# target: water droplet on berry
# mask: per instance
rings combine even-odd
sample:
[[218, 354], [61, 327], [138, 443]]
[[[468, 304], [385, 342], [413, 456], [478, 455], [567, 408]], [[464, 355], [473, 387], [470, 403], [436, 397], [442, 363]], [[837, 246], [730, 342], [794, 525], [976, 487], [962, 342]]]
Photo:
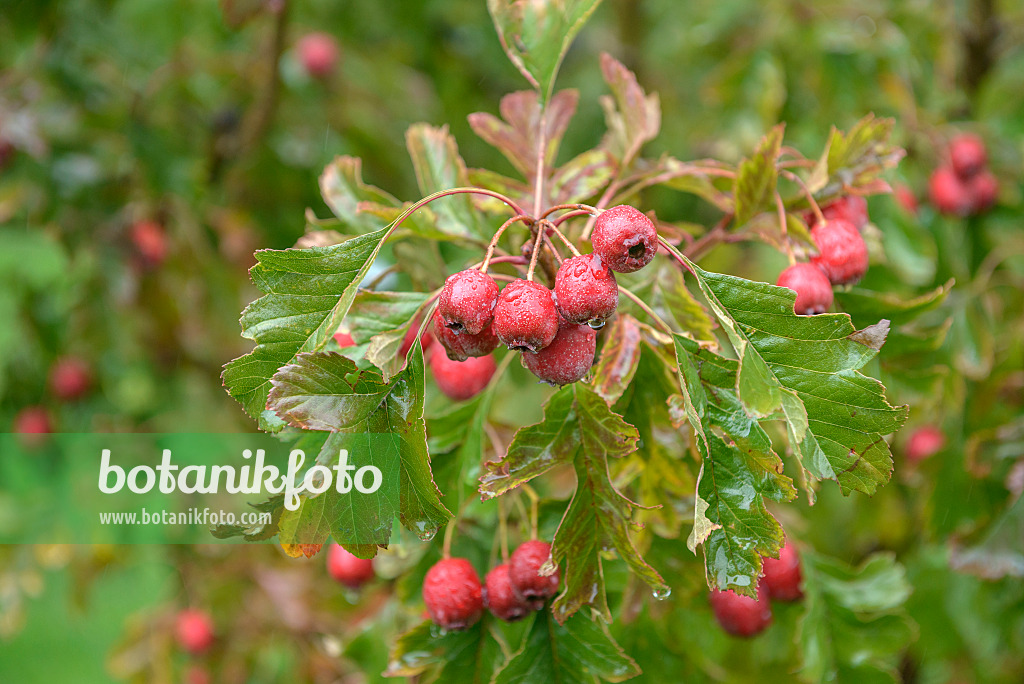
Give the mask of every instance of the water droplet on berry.
[[590, 328], [594, 330], [599, 330], [605, 327], [606, 321], [605, 319], [590, 319], [587, 323]]

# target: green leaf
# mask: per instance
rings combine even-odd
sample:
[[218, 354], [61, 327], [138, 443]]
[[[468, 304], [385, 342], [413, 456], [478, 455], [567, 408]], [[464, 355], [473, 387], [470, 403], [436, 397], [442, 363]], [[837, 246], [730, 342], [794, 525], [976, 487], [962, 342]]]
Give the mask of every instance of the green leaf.
[[[406, 133], [406, 143], [414, 168], [420, 192], [425, 196], [441, 191], [468, 185], [468, 175], [465, 163], [459, 153], [456, 141], [450, 134], [447, 126], [435, 127], [422, 122], [410, 127]], [[437, 229], [449, 234], [467, 237], [482, 237], [483, 227], [469, 194], [462, 193], [440, 198], [431, 203], [431, 209], [437, 214]]]
[[581, 684], [601, 681], [620, 682], [640, 674], [640, 668], [612, 639], [603, 625], [579, 615], [559, 624], [548, 611], [536, 613], [532, 626], [524, 644], [494, 680], [494, 684], [533, 684], [541, 681], [556, 684]]
[[264, 295], [249, 305], [241, 314], [242, 336], [257, 342], [253, 352], [229, 362], [224, 369], [222, 376], [227, 392], [239, 401], [250, 416], [258, 420], [262, 430], [271, 428], [263, 414], [270, 388], [270, 379], [279, 368], [291, 362], [297, 354], [321, 349], [333, 335], [355, 299], [358, 285], [366, 275], [389, 233], [384, 229], [352, 238], [338, 245], [300, 250], [265, 250], [255, 253], [258, 263], [249, 271], [254, 283]]
[[378, 217], [360, 211], [360, 203], [368, 202], [391, 206], [397, 206], [399, 201], [379, 188], [365, 184], [362, 178], [360, 158], [348, 156], [340, 156], [326, 166], [319, 180], [321, 193], [326, 203], [337, 217], [354, 233], [363, 233], [378, 229], [387, 223]]
[[594, 149], [582, 153], [565, 164], [556, 171], [551, 178], [549, 193], [551, 204], [569, 204], [582, 202], [594, 196], [611, 181], [614, 175], [614, 163], [608, 152], [600, 149]]
[[737, 226], [742, 226], [757, 214], [770, 210], [775, 206], [775, 196], [778, 180], [778, 171], [776, 164], [779, 155], [784, 133], [784, 124], [779, 124], [763, 137], [753, 156], [740, 162], [734, 186], [735, 208], [735, 220]]
[[601, 0], [488, 0], [487, 5], [502, 45], [509, 58], [545, 101], [550, 97], [558, 69], [564, 56], [576, 35], [599, 4]]
[[601, 54], [601, 67], [603, 76], [612, 91], [612, 96], [603, 96], [600, 101], [604, 111], [608, 130], [602, 144], [622, 166], [629, 166], [639, 153], [643, 144], [655, 138], [660, 130], [661, 122], [660, 102], [657, 93], [647, 94], [638, 83], [634, 73], [606, 52]]
[[840, 289], [835, 294], [837, 302], [855, 320], [876, 322], [884, 318], [889, 319], [894, 326], [908, 322], [921, 314], [938, 307], [944, 302], [955, 282], [951, 279], [940, 287], [915, 297], [902, 296], [896, 293], [872, 291], [856, 287], [845, 290]]
[[357, 344], [369, 343], [364, 357], [381, 371], [386, 382], [403, 366], [404, 358], [397, 357], [411, 325], [416, 324], [419, 314], [429, 299], [428, 295], [416, 292], [364, 291], [359, 292], [345, 320], [350, 333]]
[[507, 657], [501, 642], [497, 639], [491, 619], [487, 616], [466, 630], [444, 631], [429, 621], [423, 622], [399, 637], [392, 648], [384, 677], [416, 677], [416, 681], [449, 683], [488, 684], [506, 661]]
[[904, 154], [902, 150], [893, 146], [889, 141], [894, 124], [894, 119], [876, 119], [873, 114], [869, 114], [858, 122], [846, 133], [833, 128], [823, 154], [807, 182], [810, 192], [824, 196], [836, 195], [848, 187], [877, 192], [885, 190], [889, 187], [880, 181], [880, 174], [886, 169], [895, 167]]

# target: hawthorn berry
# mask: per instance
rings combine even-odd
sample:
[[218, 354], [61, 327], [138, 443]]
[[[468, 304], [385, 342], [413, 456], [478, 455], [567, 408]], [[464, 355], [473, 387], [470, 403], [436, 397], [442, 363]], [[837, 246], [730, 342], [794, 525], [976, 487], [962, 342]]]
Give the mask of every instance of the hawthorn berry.
[[780, 273], [776, 285], [780, 287], [785, 287], [795, 291], [797, 295], [794, 307], [795, 313], [799, 315], [810, 315], [823, 313], [832, 305], [834, 297], [831, 282], [821, 269], [811, 263], [801, 262], [790, 266]]
[[967, 183], [967, 191], [970, 198], [971, 213], [980, 213], [988, 210], [994, 205], [998, 195], [999, 186], [996, 178], [989, 170], [983, 170], [971, 178]]
[[916, 429], [910, 436], [905, 447], [905, 454], [908, 461], [917, 462], [927, 459], [939, 452], [945, 444], [945, 436], [941, 429], [936, 426], [928, 425]]
[[163, 227], [154, 221], [144, 220], [133, 224], [130, 230], [130, 238], [136, 250], [146, 264], [150, 266], [156, 266], [163, 262], [167, 255], [167, 239]]
[[211, 617], [204, 611], [197, 609], [184, 609], [177, 614], [175, 624], [175, 636], [180, 646], [189, 653], [196, 655], [203, 653], [211, 647], [214, 641], [214, 627]]
[[811, 231], [811, 236], [817, 246], [819, 254], [811, 257], [811, 263], [820, 268], [834, 285], [849, 284], [859, 281], [868, 268], [868, 256], [867, 247], [857, 228], [848, 221], [834, 218], [816, 226]]
[[459, 401], [468, 400], [483, 391], [496, 371], [496, 365], [492, 356], [473, 357], [460, 361], [451, 359], [448, 355], [436, 349], [430, 355], [430, 365], [435, 381], [442, 393], [452, 400]]
[[715, 588], [710, 595], [710, 602], [715, 616], [723, 630], [734, 636], [743, 637], [751, 637], [760, 633], [772, 622], [771, 608], [764, 589], [759, 586], [756, 599], [741, 595], [731, 590], [721, 591]]
[[522, 279], [518, 279], [506, 285], [501, 292], [494, 310], [493, 329], [499, 340], [512, 350], [536, 353], [551, 344], [558, 332], [559, 318], [551, 290], [539, 283]]
[[802, 579], [800, 558], [795, 546], [787, 541], [780, 551], [778, 559], [770, 558], [765, 558], [763, 562], [763, 577], [761, 583], [762, 587], [771, 599], [783, 601], [795, 601], [801, 598], [803, 594], [800, 584]]
[[50, 388], [58, 398], [64, 401], [72, 401], [85, 395], [89, 390], [91, 383], [91, 370], [88, 364], [81, 358], [69, 356], [58, 359], [50, 369], [49, 380]]
[[432, 319], [434, 333], [449, 358], [454, 361], [463, 361], [471, 357], [483, 357], [489, 355], [499, 345], [499, 341], [493, 330], [493, 326], [489, 325], [477, 335], [459, 334], [445, 327], [439, 311], [435, 309]]
[[[399, 351], [399, 356], [405, 357], [413, 345], [420, 327], [420, 320], [417, 316], [406, 333]], [[423, 331], [420, 340], [421, 348], [424, 353], [429, 349], [434, 339], [429, 330], [429, 329]]]
[[297, 47], [299, 59], [304, 69], [311, 77], [322, 78], [330, 74], [334, 69], [338, 59], [339, 53], [338, 45], [333, 36], [323, 32], [313, 32], [302, 37], [298, 43]]
[[481, 617], [484, 607], [482, 587], [478, 574], [468, 560], [461, 558], [440, 559], [426, 574], [423, 585], [422, 594], [428, 612], [432, 620], [443, 628], [453, 630], [465, 629], [471, 626]]
[[563, 318], [571, 323], [588, 324], [595, 329], [603, 326], [605, 320], [613, 314], [618, 305], [618, 288], [614, 274], [603, 262], [599, 254], [594, 253], [573, 257], [564, 261], [556, 274], [554, 290], [554, 296], [556, 307]]
[[354, 339], [350, 333], [338, 330], [333, 336], [336, 343], [343, 349], [356, 346]]
[[362, 559], [344, 549], [341, 545], [333, 544], [329, 549], [327, 560], [328, 573], [338, 582], [355, 590], [375, 577], [373, 559]]
[[518, 598], [535, 609], [542, 607], [546, 599], [554, 595], [558, 589], [561, 574], [556, 570], [552, 575], [541, 575], [539, 571], [542, 565], [547, 562], [551, 554], [550, 544], [537, 540], [530, 540], [519, 546], [512, 554], [509, 563], [509, 574], [513, 591]]
[[822, 214], [826, 220], [842, 219], [851, 223], [858, 229], [862, 229], [868, 222], [868, 210], [866, 198], [854, 195], [847, 195], [830, 203], [822, 209]]
[[985, 145], [981, 138], [973, 134], [966, 133], [958, 135], [951, 140], [949, 147], [949, 157], [952, 168], [958, 177], [965, 180], [972, 177], [983, 169], [987, 163], [987, 153]]
[[468, 269], [448, 276], [439, 297], [437, 307], [445, 326], [454, 332], [461, 334], [477, 335], [490, 325], [494, 317], [494, 311], [499, 295], [498, 285], [488, 274], [475, 269]]
[[19, 411], [15, 416], [12, 423], [12, 432], [23, 435], [22, 443], [28, 446], [37, 446], [46, 440], [45, 435], [53, 432], [53, 426], [48, 411], [40, 406], [29, 406]]
[[521, 364], [541, 380], [555, 386], [560, 386], [573, 383], [582, 379], [593, 365], [596, 351], [596, 342], [597, 332], [588, 325], [579, 325], [562, 320], [558, 332], [551, 344], [535, 354], [521, 354]]
[[969, 214], [972, 208], [972, 198], [967, 186], [950, 167], [944, 166], [934, 170], [929, 180], [929, 194], [931, 201], [941, 213], [952, 215], [963, 216]]
[[895, 186], [894, 191], [895, 198], [901, 207], [909, 214], [916, 216], [918, 212], [918, 201], [912, 190], [906, 184], [900, 184]]
[[532, 610], [531, 606], [516, 595], [512, 587], [508, 564], [501, 564], [491, 570], [485, 577], [484, 596], [485, 605], [495, 616], [504, 621], [511, 622], [521, 619]]
[[622, 273], [634, 272], [644, 267], [652, 261], [658, 250], [658, 238], [656, 229], [650, 218], [632, 206], [619, 205], [603, 211], [597, 218], [591, 238], [594, 251], [611, 270]]

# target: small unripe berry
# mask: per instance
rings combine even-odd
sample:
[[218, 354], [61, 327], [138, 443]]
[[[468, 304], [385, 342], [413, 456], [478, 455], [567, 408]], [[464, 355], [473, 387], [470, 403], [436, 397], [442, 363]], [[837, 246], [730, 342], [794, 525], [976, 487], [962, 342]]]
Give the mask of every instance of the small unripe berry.
[[865, 198], [853, 195], [847, 195], [834, 201], [822, 208], [822, 214], [826, 220], [842, 219], [851, 223], [859, 230], [863, 228], [868, 222], [868, 213], [867, 202]]
[[868, 256], [867, 247], [857, 228], [847, 220], [835, 219], [816, 226], [811, 231], [811, 236], [817, 246], [819, 254], [810, 258], [812, 264], [820, 268], [834, 285], [855, 283], [862, 278], [868, 267]]
[[929, 180], [929, 195], [932, 203], [941, 213], [959, 216], [966, 216], [972, 210], [972, 200], [967, 186], [955, 173], [950, 167], [940, 167], [933, 172]]
[[525, 353], [521, 355], [522, 365], [541, 380], [555, 386], [560, 386], [573, 383], [582, 379], [594, 364], [597, 332], [589, 326], [570, 323], [563, 320], [555, 337], [551, 344], [535, 354]]
[[785, 287], [795, 291], [797, 295], [794, 307], [795, 313], [799, 315], [810, 315], [823, 313], [832, 305], [834, 297], [831, 283], [822, 270], [813, 264], [802, 262], [790, 266], [780, 273], [775, 285]]
[[658, 251], [658, 240], [656, 228], [651, 220], [644, 214], [633, 207], [626, 205], [619, 205], [603, 211], [597, 218], [592, 236], [593, 251], [599, 255], [606, 266], [616, 272], [627, 273], [637, 271], [651, 262]]
[[175, 625], [175, 633], [177, 641], [183, 649], [192, 654], [199, 654], [207, 650], [214, 643], [214, 627], [211, 617], [205, 612], [198, 609], [184, 609], [177, 614]]
[[468, 358], [487, 356], [497, 348], [499, 341], [493, 330], [493, 326], [489, 325], [477, 335], [459, 334], [445, 327], [439, 311], [435, 310], [432, 319], [434, 333], [444, 349], [449, 359], [456, 361], [464, 361]]
[[314, 32], [306, 35], [301, 38], [297, 46], [299, 59], [303, 67], [311, 77], [320, 78], [327, 76], [333, 71], [337, 62], [339, 53], [338, 46], [333, 36], [322, 32]]
[[332, 544], [329, 549], [327, 560], [328, 573], [338, 582], [355, 590], [375, 577], [373, 559], [362, 559], [349, 552], [337, 544]]
[[142, 260], [149, 266], [156, 266], [163, 262], [167, 255], [167, 239], [163, 228], [160, 224], [153, 221], [144, 220], [134, 223], [130, 230], [130, 238]]
[[332, 335], [336, 343], [343, 349], [356, 346], [356, 343], [350, 333], [339, 331]]
[[494, 310], [494, 318], [493, 329], [499, 340], [512, 350], [536, 353], [550, 344], [557, 334], [559, 325], [559, 315], [556, 309], [551, 290], [539, 283], [522, 279], [518, 279], [506, 285], [501, 292]]
[[581, 324], [589, 324], [595, 328], [600, 328], [616, 309], [618, 301], [618, 287], [613, 273], [602, 261], [600, 255], [594, 253], [573, 257], [564, 261], [556, 274], [554, 290], [556, 308], [564, 319], [572, 323]]
[[998, 195], [998, 182], [995, 176], [989, 171], [983, 170], [970, 179], [967, 184], [967, 190], [970, 200], [972, 213], [979, 213], [987, 211], [994, 205]]
[[936, 426], [924, 426], [915, 430], [910, 436], [906, 444], [905, 451], [906, 458], [910, 461], [915, 462], [927, 459], [939, 452], [945, 444], [945, 434]]
[[950, 162], [954, 172], [962, 179], [969, 179], [984, 168], [987, 162], [987, 152], [983, 141], [975, 134], [959, 134], [950, 141], [949, 154]]
[[546, 599], [557, 593], [561, 574], [557, 570], [551, 575], [540, 575], [539, 570], [547, 561], [552, 553], [550, 544], [537, 540], [531, 540], [520, 545], [512, 555], [509, 562], [509, 573], [513, 591], [518, 598], [535, 609], [542, 607]]
[[58, 359], [50, 369], [49, 382], [51, 389], [58, 398], [65, 401], [71, 401], [82, 397], [89, 391], [91, 383], [91, 370], [88, 364], [81, 358], [69, 356]]
[[484, 595], [485, 605], [496, 617], [507, 622], [518, 621], [532, 610], [531, 606], [517, 596], [512, 587], [508, 564], [502, 564], [490, 570], [485, 579]]
[[768, 599], [763, 589], [759, 585], [757, 595], [757, 600], [738, 594], [731, 590], [721, 591], [716, 589], [711, 592], [710, 601], [716, 618], [723, 630], [734, 636], [743, 637], [751, 637], [763, 631], [772, 622], [772, 614]]
[[800, 584], [802, 579], [800, 557], [794, 545], [787, 541], [780, 551], [778, 559], [770, 558], [763, 558], [763, 578], [761, 584], [768, 595], [772, 600], [789, 601], [795, 601], [801, 598], [803, 594]]
[[437, 562], [427, 573], [423, 582], [422, 595], [431, 619], [440, 626], [446, 629], [455, 630], [465, 629], [471, 626], [480, 618], [483, 611], [483, 599], [481, 582], [473, 566], [465, 558], [448, 558]]
[[440, 314], [445, 326], [456, 333], [475, 335], [480, 333], [491, 324], [499, 294], [498, 284], [487, 274], [475, 269], [468, 269], [448, 276], [438, 300], [437, 310]]
[[492, 356], [475, 357], [460, 361], [450, 359], [447, 354], [435, 349], [430, 355], [430, 366], [436, 383], [441, 392], [451, 399], [457, 401], [468, 400], [484, 390], [496, 371], [496, 365]]

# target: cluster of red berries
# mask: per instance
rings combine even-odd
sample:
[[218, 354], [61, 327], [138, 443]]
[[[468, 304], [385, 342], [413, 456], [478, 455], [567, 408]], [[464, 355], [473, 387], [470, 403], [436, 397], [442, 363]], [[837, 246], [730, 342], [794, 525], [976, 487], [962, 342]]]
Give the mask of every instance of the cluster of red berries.
[[466, 629], [477, 622], [486, 608], [500, 620], [511, 622], [524, 618], [531, 611], [540, 610], [547, 599], [557, 592], [560, 579], [557, 569], [552, 575], [540, 575], [540, 568], [550, 558], [550, 544], [532, 539], [524, 543], [515, 550], [508, 562], [498, 565], [488, 572], [483, 583], [473, 566], [465, 558], [447, 558], [438, 562], [427, 572], [422, 589], [423, 599], [431, 620], [444, 629], [453, 630]]
[[797, 295], [794, 310], [798, 315], [812, 315], [826, 312], [833, 302], [833, 286], [857, 283], [862, 278], [868, 267], [868, 252], [866, 244], [860, 232], [868, 222], [867, 203], [863, 197], [848, 195], [833, 202], [821, 209], [822, 221], [813, 214], [807, 216], [812, 238], [819, 252], [807, 262], [796, 263], [783, 270], [775, 284], [793, 290]]
[[929, 192], [932, 202], [941, 213], [959, 216], [974, 215], [988, 210], [994, 205], [998, 195], [998, 181], [987, 167], [987, 150], [981, 138], [972, 134], [959, 134], [951, 140], [948, 150], [948, 161], [933, 172], [929, 181]]
[[796, 601], [804, 595], [800, 587], [802, 577], [799, 556], [794, 546], [787, 542], [781, 550], [778, 559], [766, 558], [763, 563], [763, 575], [758, 585], [757, 600], [729, 590], [723, 591], [714, 589], [709, 597], [715, 617], [723, 630], [734, 636], [751, 637], [763, 631], [772, 622], [772, 614], [769, 600]]
[[[496, 367], [490, 355], [500, 343], [521, 354], [522, 365], [544, 382], [559, 386], [580, 381], [594, 364], [597, 331], [615, 311], [618, 303], [618, 287], [613, 272], [628, 273], [641, 269], [651, 262], [658, 250], [657, 233], [652, 220], [631, 206], [620, 205], [602, 212], [596, 219], [592, 238], [593, 252], [564, 260], [556, 274], [553, 290], [531, 279], [516, 279], [502, 288], [483, 270], [467, 269], [446, 278], [432, 321], [434, 334], [446, 353], [433, 352], [430, 363], [442, 391], [454, 399], [467, 399], [485, 388]], [[451, 391], [445, 387], [448, 376], [460, 378]]]
[[[91, 390], [93, 382], [92, 371], [86, 360], [73, 356], [65, 356], [56, 360], [49, 370], [48, 385], [54, 397], [61, 402], [71, 402], [82, 398]], [[12, 426], [12, 432], [28, 436], [39, 436], [54, 432], [54, 427], [49, 411], [43, 406], [34, 405], [23, 408], [15, 415]], [[38, 438], [28, 438], [26, 443], [31, 446], [42, 441]]]

